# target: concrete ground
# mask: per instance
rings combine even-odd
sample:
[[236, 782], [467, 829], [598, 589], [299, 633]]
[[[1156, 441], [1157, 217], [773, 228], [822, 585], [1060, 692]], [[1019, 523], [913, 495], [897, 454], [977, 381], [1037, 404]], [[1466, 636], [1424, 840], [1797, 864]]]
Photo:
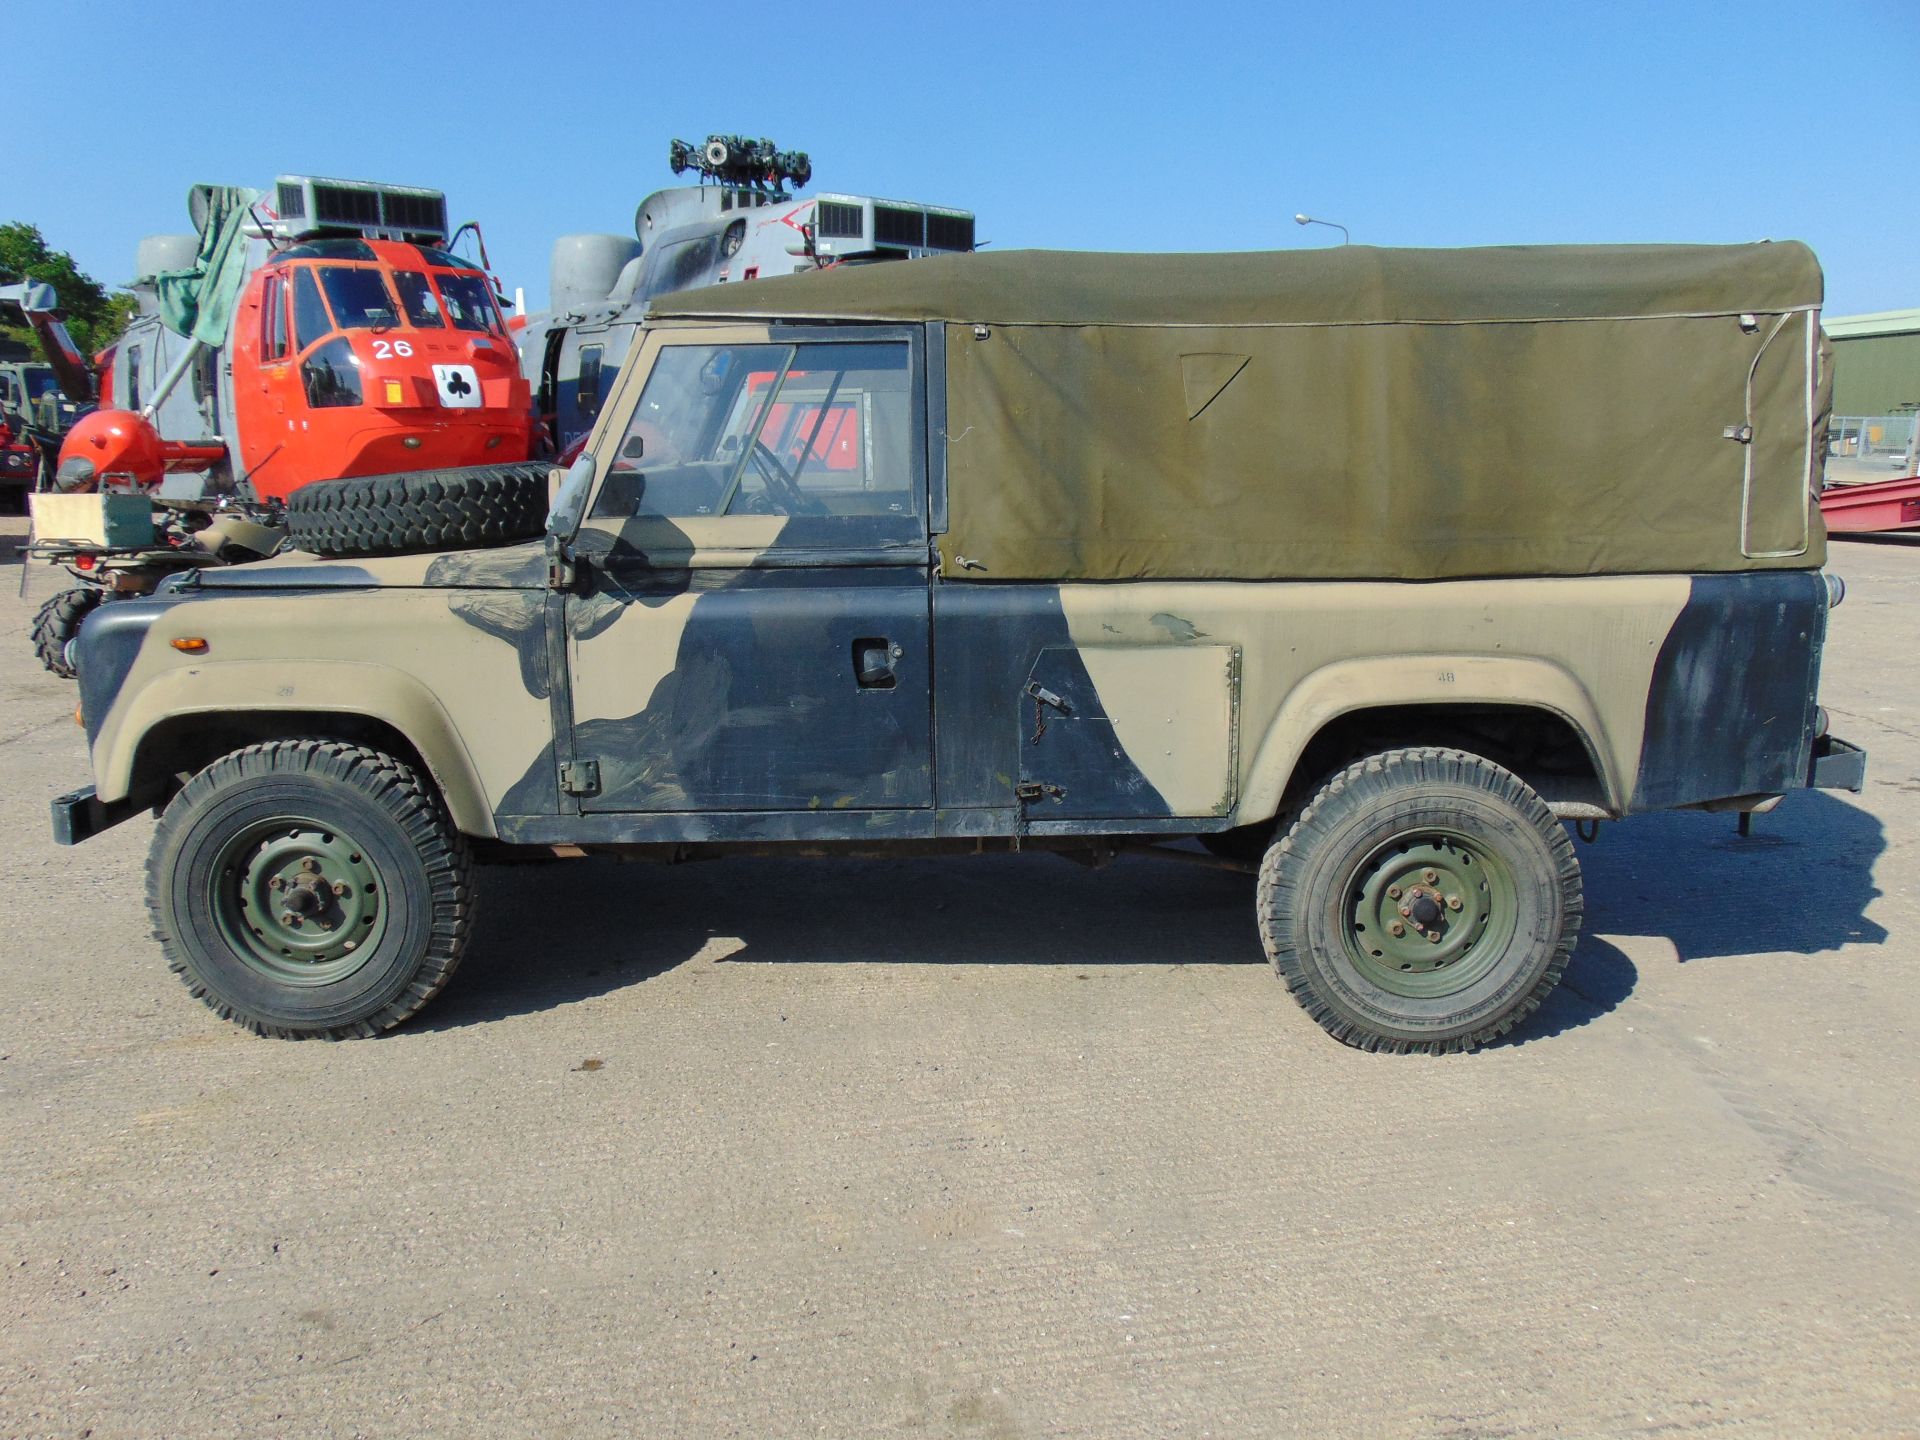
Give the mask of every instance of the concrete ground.
[[1731, 818], [1673, 814], [1614, 827], [1584, 849], [1590, 923], [1561, 992], [1510, 1043], [1454, 1060], [1376, 1058], [1339, 1047], [1308, 1021], [1261, 961], [1245, 878], [1135, 859], [1096, 875], [1047, 857], [884, 863], [733, 861], [670, 872], [594, 861], [484, 873], [485, 922], [461, 975], [419, 1022], [382, 1040], [329, 1046], [251, 1039], [190, 1000], [152, 944], [141, 901], [146, 819], [71, 851], [49, 842], [46, 801], [88, 778], [70, 689], [29, 658], [13, 521], [0, 563], [0, 820], [10, 857], [0, 920], [0, 1435], [1333, 1436], [1889, 1435], [1920, 1432], [1920, 1045], [1920, 916], [1912, 870], [1920, 805], [1920, 684], [1913, 665], [1920, 543], [1835, 543], [1852, 594], [1835, 618], [1824, 696], [1839, 731], [1873, 752], [1865, 795], [1796, 794], [1741, 842]]

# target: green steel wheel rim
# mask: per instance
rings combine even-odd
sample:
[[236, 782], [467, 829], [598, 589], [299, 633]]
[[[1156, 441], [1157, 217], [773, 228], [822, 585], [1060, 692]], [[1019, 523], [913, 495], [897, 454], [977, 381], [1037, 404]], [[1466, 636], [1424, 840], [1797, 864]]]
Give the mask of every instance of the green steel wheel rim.
[[250, 825], [223, 846], [211, 873], [210, 909], [221, 937], [236, 957], [261, 976], [281, 984], [316, 986], [338, 982], [361, 969], [386, 931], [385, 884], [363, 847], [345, 831], [290, 816]]
[[1510, 947], [1518, 926], [1518, 888], [1510, 864], [1479, 840], [1446, 826], [1430, 826], [1398, 836], [1376, 847], [1357, 865], [1346, 893], [1344, 943], [1349, 960], [1366, 980], [1392, 994], [1409, 998], [1435, 998], [1457, 993], [1483, 979]]

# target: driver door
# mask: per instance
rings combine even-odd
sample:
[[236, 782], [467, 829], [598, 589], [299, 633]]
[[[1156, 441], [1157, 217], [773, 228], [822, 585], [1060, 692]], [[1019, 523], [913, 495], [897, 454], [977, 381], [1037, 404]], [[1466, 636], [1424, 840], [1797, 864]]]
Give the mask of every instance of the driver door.
[[929, 581], [921, 342], [917, 331], [895, 327], [709, 327], [649, 333], [619, 383], [593, 442], [598, 486], [575, 544], [581, 580], [566, 604], [575, 774], [583, 812], [856, 812], [932, 806]]

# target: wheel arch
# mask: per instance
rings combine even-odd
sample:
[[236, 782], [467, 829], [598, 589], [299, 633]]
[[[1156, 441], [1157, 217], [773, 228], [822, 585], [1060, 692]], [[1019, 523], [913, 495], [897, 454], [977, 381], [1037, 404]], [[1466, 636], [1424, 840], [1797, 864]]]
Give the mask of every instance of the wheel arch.
[[1304, 789], [1369, 750], [1435, 744], [1474, 750], [1514, 771], [1552, 803], [1620, 814], [1629, 791], [1639, 740], [1611, 733], [1587, 688], [1565, 667], [1535, 657], [1435, 656], [1379, 657], [1336, 662], [1313, 672], [1294, 687], [1256, 745], [1237, 811], [1242, 824], [1264, 823], [1279, 814]]
[[344, 740], [381, 750], [413, 766], [439, 793], [460, 832], [489, 839], [497, 835], [492, 810], [473, 759], [440, 701], [414, 677], [381, 665], [309, 663], [299, 667], [297, 685], [287, 686], [288, 667], [282, 662], [237, 662], [159, 676], [141, 689], [94, 745], [94, 769], [99, 797], [106, 802], [137, 793], [171, 793], [181, 773], [191, 774], [229, 751], [267, 740], [310, 737]]

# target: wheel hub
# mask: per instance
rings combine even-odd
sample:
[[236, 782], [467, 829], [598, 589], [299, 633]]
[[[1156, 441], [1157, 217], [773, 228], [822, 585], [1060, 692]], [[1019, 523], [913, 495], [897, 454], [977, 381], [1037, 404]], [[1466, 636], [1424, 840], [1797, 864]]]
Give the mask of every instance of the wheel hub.
[[253, 828], [230, 844], [222, 858], [213, 908], [223, 934], [240, 958], [279, 981], [318, 984], [336, 980], [358, 968], [369, 945], [385, 930], [379, 875], [353, 838], [306, 822], [286, 821]]
[[1513, 885], [1506, 865], [1468, 836], [1449, 831], [1429, 831], [1400, 837], [1379, 848], [1359, 866], [1349, 892], [1347, 939], [1350, 956], [1370, 980], [1393, 993], [1414, 996], [1445, 995], [1472, 983], [1492, 967], [1514, 926]]

